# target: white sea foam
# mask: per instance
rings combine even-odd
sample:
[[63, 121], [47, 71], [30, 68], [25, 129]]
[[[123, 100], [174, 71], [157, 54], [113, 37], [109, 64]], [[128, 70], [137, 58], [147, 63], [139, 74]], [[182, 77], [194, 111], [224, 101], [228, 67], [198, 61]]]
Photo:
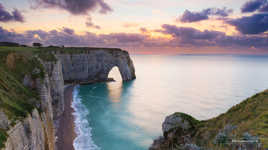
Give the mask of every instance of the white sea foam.
[[74, 113], [73, 113], [75, 120], [75, 131], [77, 135], [77, 136], [74, 141], [73, 145], [75, 150], [100, 150], [100, 149], [94, 142], [92, 138], [92, 134], [91, 132], [92, 128], [89, 125], [89, 123], [87, 119], [86, 118], [89, 113], [89, 112], [86, 107], [82, 104], [81, 99], [78, 95], [79, 87], [80, 86], [76, 86], [73, 91], [73, 97], [72, 108], [74, 109]]

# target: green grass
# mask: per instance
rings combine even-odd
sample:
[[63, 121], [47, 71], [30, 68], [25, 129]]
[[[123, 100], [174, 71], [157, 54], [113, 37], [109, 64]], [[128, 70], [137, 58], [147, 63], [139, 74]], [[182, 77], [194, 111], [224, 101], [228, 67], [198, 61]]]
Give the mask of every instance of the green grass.
[[190, 122], [192, 126], [196, 126], [201, 122], [197, 120], [196, 119], [189, 115], [184, 113], [176, 112], [175, 115], [177, 115], [181, 117], [185, 120], [189, 121]]
[[252, 135], [260, 137], [261, 141], [265, 148], [268, 148], [268, 90], [257, 94], [235, 106], [234, 106], [225, 113], [217, 117], [207, 120], [199, 122], [197, 133], [194, 138], [198, 143], [200, 145], [207, 146], [205, 147], [215, 148], [213, 142], [217, 133], [219, 133], [227, 124], [231, 124], [236, 126], [237, 128], [233, 130], [232, 134], [238, 137], [242, 137], [243, 133], [248, 132]]
[[[25, 87], [22, 83], [25, 75], [30, 75], [34, 79], [38, 78], [43, 79], [44, 77], [44, 69], [40, 62], [36, 56], [36, 50], [30, 50], [24, 49], [25, 47], [19, 48], [14, 50], [13, 48], [5, 48], [1, 47], [0, 50], [0, 110], [3, 111], [11, 122], [11, 125], [15, 125], [16, 120], [23, 120], [27, 115], [31, 113], [33, 109], [40, 105], [40, 99], [37, 90]], [[0, 148], [4, 146], [3, 144], [6, 139], [6, 131], [0, 128]]]
[[59, 54], [74, 54], [85, 53], [89, 53], [94, 50], [102, 50], [107, 51], [112, 54], [116, 54], [117, 50], [118, 51], [126, 52], [118, 48], [108, 48], [90, 47], [28, 47], [16, 46], [12, 47], [4, 46], [0, 46], [0, 53], [7, 53], [14, 52], [18, 53], [19, 52], [35, 54], [36, 55], [43, 60], [48, 61], [55, 61], [56, 59], [54, 55], [52, 55], [56, 53]]
[[1, 60], [1, 55], [3, 56], [7, 55], [11, 53], [19, 53], [26, 56], [28, 55], [29, 56], [37, 56], [43, 60], [46, 61], [56, 61], [56, 60], [55, 56], [50, 52], [52, 52], [52, 48], [45, 48], [29, 47], [12, 47], [0, 46], [0, 58]]
[[6, 51], [11, 52], [24, 52], [28, 51], [33, 52], [33, 51], [38, 52], [42, 51], [45, 52], [57, 51], [59, 53], [75, 53], [88, 52], [92, 50], [99, 50], [116, 51], [121, 51], [121, 49], [117, 48], [109, 48], [91, 47], [22, 47], [20, 46], [16, 47], [0, 46], [0, 52]]
[[37, 91], [24, 87], [21, 82], [16, 79], [12, 72], [9, 72], [5, 70], [1, 70], [0, 75], [0, 108], [7, 114], [9, 119], [13, 121], [24, 118], [29, 113], [31, 113], [32, 109], [39, 103]]
[[40, 49], [35, 47], [12, 47], [4, 46], [0, 46], [0, 52], [36, 52], [40, 51]]
[[3, 148], [5, 145], [5, 141], [7, 140], [7, 136], [8, 136], [5, 130], [1, 130], [0, 128], [0, 148]]

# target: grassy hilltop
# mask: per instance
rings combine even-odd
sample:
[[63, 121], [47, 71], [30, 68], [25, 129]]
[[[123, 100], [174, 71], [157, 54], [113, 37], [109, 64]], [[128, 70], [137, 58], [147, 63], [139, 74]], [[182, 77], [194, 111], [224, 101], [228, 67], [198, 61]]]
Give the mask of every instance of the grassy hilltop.
[[150, 150], [224, 150], [239, 149], [239, 147], [243, 149], [256, 150], [267, 150], [268, 148], [268, 89], [253, 96], [234, 106], [225, 113], [222, 114], [217, 117], [207, 120], [200, 121], [196, 119], [189, 115], [182, 113], [178, 112], [171, 115], [166, 118], [163, 124], [163, 136], [165, 137], [160, 137], [154, 141], [153, 145], [150, 148]]
[[218, 145], [215, 145], [216, 136], [223, 131], [225, 127], [232, 125], [234, 127], [228, 135], [223, 135], [223, 138], [228, 138], [237, 139], [241, 139], [246, 132], [253, 136], [257, 136], [260, 140], [264, 148], [268, 148], [268, 90], [266, 90], [253, 96], [245, 100], [239, 104], [234, 106], [225, 113], [215, 118], [208, 120], [200, 122], [197, 126], [197, 131], [194, 137], [194, 141], [199, 145], [216, 149], [218, 149]]

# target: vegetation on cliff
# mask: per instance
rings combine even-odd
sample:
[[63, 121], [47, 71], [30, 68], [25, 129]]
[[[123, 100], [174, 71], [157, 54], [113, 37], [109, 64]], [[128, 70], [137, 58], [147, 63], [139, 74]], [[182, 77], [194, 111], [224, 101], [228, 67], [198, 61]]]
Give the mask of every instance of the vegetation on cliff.
[[[43, 79], [45, 74], [43, 66], [38, 58], [45, 60], [52, 60], [56, 58], [49, 55], [51, 54], [45, 54], [41, 53], [39, 49], [30, 47], [7, 47], [1, 46], [0, 49], [0, 111], [4, 113], [8, 118], [8, 125], [11, 126], [15, 125], [18, 120], [23, 120], [27, 115], [31, 113], [34, 108], [37, 108], [41, 111], [38, 107], [40, 107], [40, 100], [37, 90], [38, 89], [27, 87], [23, 84], [25, 81], [25, 77], [27, 76], [32, 79]], [[4, 146], [4, 143], [7, 138], [7, 131], [10, 127], [2, 128], [0, 126], [0, 148]], [[30, 83], [33, 84], [38, 84], [36, 83]]]
[[[268, 149], [268, 90], [266, 90], [253, 96], [234, 106], [225, 113], [222, 114], [217, 117], [207, 120], [202, 121], [198, 121], [192, 117], [183, 113], [175, 113], [167, 117], [163, 125], [163, 133], [164, 137], [160, 137], [159, 139], [155, 140], [150, 150], [189, 150], [187, 149], [195, 150], [208, 149], [217, 150], [227, 150], [240, 147], [248, 149], [256, 149], [256, 146], [261, 146], [259, 147]], [[167, 130], [167, 129], [172, 127], [172, 130]], [[192, 130], [187, 130], [190, 128]]]
[[4, 143], [7, 139], [7, 134], [5, 130], [0, 129], [0, 148], [4, 147]]
[[[10, 121], [10, 125], [14, 125], [17, 120], [21, 120], [27, 116], [27, 114], [31, 113], [34, 107], [39, 106], [39, 98], [36, 90], [25, 87], [22, 83], [25, 75], [29, 75], [33, 78], [44, 78], [44, 71], [41, 64], [36, 58], [32, 57], [26, 53], [21, 54], [19, 53], [10, 53], [0, 52], [0, 111], [4, 112], [7, 116], [9, 121]], [[2, 147], [4, 142], [6, 139], [7, 134], [5, 133], [7, 129], [0, 129], [0, 147]]]
[[97, 50], [102, 50], [112, 53], [110, 54], [115, 54], [119, 51], [127, 53], [127, 52], [122, 50], [118, 48], [108, 48], [90, 47], [61, 47], [55, 46], [41, 47], [37, 47], [19, 46], [1, 46], [1, 41], [0, 43], [0, 53], [5, 52], [25, 52], [38, 55], [41, 59], [49, 61], [53, 61], [57, 59], [55, 57], [53, 54], [57, 53], [58, 54], [75, 54], [86, 53], [90, 53], [90, 51]]
[[215, 118], [209, 119], [211, 120], [201, 121], [199, 125], [196, 133], [194, 137], [194, 141], [199, 145], [206, 147], [216, 148], [217, 146], [214, 141], [217, 134], [223, 130], [225, 126], [231, 125], [234, 127], [230, 133], [233, 139], [241, 139], [246, 132], [254, 136], [258, 136], [258, 137], [263, 145], [263, 147], [268, 148], [268, 90], [257, 94], [247, 99], [239, 104], [234, 106], [225, 113]]

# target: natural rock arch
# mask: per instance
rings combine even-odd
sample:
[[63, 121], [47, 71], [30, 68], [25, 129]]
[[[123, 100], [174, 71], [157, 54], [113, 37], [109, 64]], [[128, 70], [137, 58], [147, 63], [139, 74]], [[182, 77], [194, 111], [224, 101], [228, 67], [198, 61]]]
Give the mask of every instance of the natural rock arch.
[[112, 79], [116, 81], [122, 81], [123, 79], [119, 69], [117, 66], [113, 66], [115, 67], [112, 67], [108, 74], [108, 78]]
[[61, 53], [56, 54], [57, 58], [62, 62], [63, 77], [66, 82], [84, 82], [94, 80], [108, 80], [108, 75], [111, 69], [116, 66], [119, 70], [123, 81], [127, 81], [131, 80], [136, 79], [134, 66], [132, 61], [128, 53], [119, 49], [99, 49], [97, 50], [86, 50], [82, 52], [69, 54], [67, 52]]

